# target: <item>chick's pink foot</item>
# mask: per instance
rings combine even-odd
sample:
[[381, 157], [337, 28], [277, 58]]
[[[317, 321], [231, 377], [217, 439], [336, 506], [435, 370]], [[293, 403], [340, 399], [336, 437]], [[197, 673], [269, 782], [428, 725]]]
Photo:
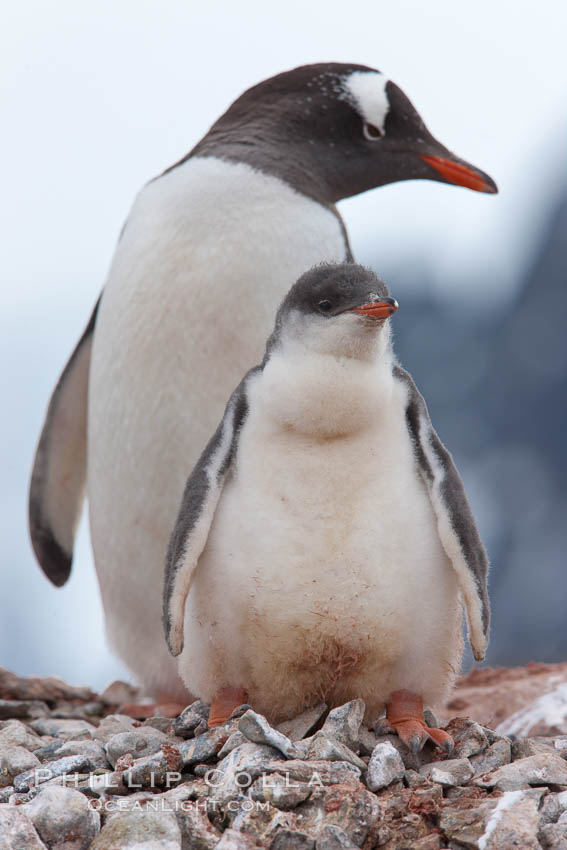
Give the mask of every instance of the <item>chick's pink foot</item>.
[[377, 721], [376, 734], [396, 733], [413, 753], [420, 751], [425, 743], [429, 739], [446, 752], [451, 752], [454, 746], [454, 741], [448, 733], [440, 729], [428, 727], [424, 718], [422, 697], [408, 690], [399, 690], [392, 693], [387, 706], [386, 719]]
[[211, 702], [208, 724], [210, 728], [220, 725], [228, 720], [236, 709], [247, 702], [247, 692], [241, 688], [234, 688], [229, 686], [221, 689]]

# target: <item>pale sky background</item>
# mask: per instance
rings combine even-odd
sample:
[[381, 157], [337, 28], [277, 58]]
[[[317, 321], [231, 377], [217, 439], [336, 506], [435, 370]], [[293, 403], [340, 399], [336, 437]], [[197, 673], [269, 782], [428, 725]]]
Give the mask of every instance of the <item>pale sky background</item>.
[[0, 12], [0, 89], [2, 188], [0, 195], [0, 386], [2, 393], [0, 506], [0, 663], [23, 674], [58, 675], [71, 681], [101, 687], [124, 672], [105, 647], [101, 609], [84, 522], [71, 579], [63, 589], [52, 588], [35, 563], [26, 537], [27, 487], [35, 447], [50, 392], [86, 322], [103, 283], [120, 228], [141, 185], [187, 152], [235, 97], [257, 81], [295, 65], [319, 61], [349, 61], [377, 67], [404, 89], [437, 139], [493, 176], [501, 191], [496, 198], [425, 181], [395, 184], [340, 203], [357, 259], [382, 257], [378, 272], [408, 262], [451, 273], [470, 294], [483, 286], [483, 267], [501, 282], [494, 299], [505, 297], [537, 234], [556, 187], [565, 179], [564, 157], [567, 123], [565, 42], [567, 8], [556, 0], [459, 3], [449, 0], [381, 2], [286, 2], [283, 7], [257, 2], [199, 4], [187, 2], [128, 0], [42, 3], [19, 0]]

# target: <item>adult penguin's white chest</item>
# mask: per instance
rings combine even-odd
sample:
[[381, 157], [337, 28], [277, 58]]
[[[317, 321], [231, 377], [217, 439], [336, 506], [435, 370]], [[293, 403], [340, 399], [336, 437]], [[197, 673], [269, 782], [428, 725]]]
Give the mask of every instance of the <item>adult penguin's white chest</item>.
[[405, 420], [406, 390], [388, 370], [345, 363], [319, 381], [325, 364], [291, 370], [275, 357], [251, 386], [249, 414], [240, 437], [234, 476], [226, 485], [188, 599], [185, 621], [185, 648], [180, 663], [183, 677], [207, 698], [227, 684], [245, 688], [252, 704], [272, 717], [291, 715], [320, 697], [335, 704], [363, 696], [371, 715], [379, 710], [394, 689], [420, 687], [428, 703], [440, 702], [451, 686], [461, 653], [459, 596], [454, 572], [441, 544], [430, 500], [418, 472]]
[[346, 252], [340, 222], [331, 211], [297, 193], [282, 182], [245, 166], [210, 158], [194, 158], [148, 185], [139, 195], [120, 240], [103, 295], [94, 338], [89, 389], [88, 484], [92, 540], [104, 604], [109, 638], [148, 686], [182, 695], [173, 659], [168, 655], [161, 627], [161, 595], [164, 555], [187, 477], [222, 414], [227, 398], [246, 370], [259, 361], [278, 303], [297, 277], [316, 262], [343, 260]]

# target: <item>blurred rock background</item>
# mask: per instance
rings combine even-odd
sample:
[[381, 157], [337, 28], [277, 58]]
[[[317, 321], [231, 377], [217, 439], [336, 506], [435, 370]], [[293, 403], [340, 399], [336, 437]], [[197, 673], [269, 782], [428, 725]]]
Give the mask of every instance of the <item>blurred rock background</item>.
[[143, 183], [182, 156], [238, 94], [262, 78], [305, 62], [354, 61], [381, 68], [407, 92], [434, 133], [448, 147], [490, 173], [500, 185], [500, 195], [491, 197], [423, 181], [389, 186], [340, 203], [357, 259], [376, 268], [401, 303], [394, 324], [399, 358], [414, 375], [429, 404], [435, 426], [453, 454], [462, 473], [492, 560], [493, 637], [487, 662], [502, 665], [567, 658], [566, 386], [567, 376], [567, 176], [565, 168], [567, 66], [563, 60], [567, 9], [550, 0], [539, 3], [481, 0], [470, 9], [446, 0], [401, 0], [396, 4], [289, 2], [280, 10], [249, 0], [203, 8], [175, 0], [155, 4], [139, 0], [86, 2], [23, 0], [2, 10], [0, 25], [0, 112], [3, 116], [0, 236], [0, 664], [25, 675], [56, 675], [100, 689], [115, 677], [127, 675], [105, 646], [99, 596], [83, 520], [71, 580], [61, 591], [51, 587], [34, 562], [26, 535], [27, 486], [35, 445], [51, 390], [88, 317], [102, 285], [118, 234], [135, 194]]

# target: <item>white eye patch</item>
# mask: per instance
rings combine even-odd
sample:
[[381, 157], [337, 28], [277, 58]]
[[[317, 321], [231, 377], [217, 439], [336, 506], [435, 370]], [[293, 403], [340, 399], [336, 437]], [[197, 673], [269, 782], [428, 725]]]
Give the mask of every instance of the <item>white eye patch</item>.
[[353, 104], [365, 122], [375, 126], [383, 133], [386, 119], [390, 106], [389, 100], [386, 92], [387, 78], [379, 72], [371, 71], [356, 71], [343, 79], [343, 88], [348, 98]]

